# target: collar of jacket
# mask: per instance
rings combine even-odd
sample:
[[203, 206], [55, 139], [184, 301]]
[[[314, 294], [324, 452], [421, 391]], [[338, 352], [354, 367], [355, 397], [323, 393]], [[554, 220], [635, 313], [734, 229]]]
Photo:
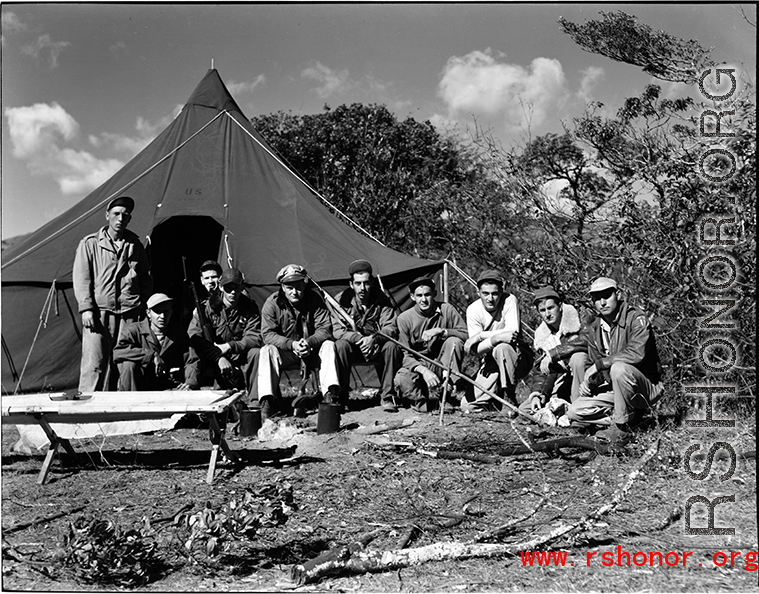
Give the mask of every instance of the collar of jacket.
[[[562, 319], [558, 331], [558, 336], [561, 337], [570, 334], [580, 333], [581, 328], [581, 324], [578, 313], [575, 307], [567, 303], [562, 303]], [[539, 349], [553, 333], [545, 322], [542, 322], [535, 331], [533, 343]]]
[[[610, 326], [617, 326], [626, 327], [627, 318], [628, 314], [628, 302], [626, 301], [622, 301], [619, 307], [617, 315]], [[601, 326], [602, 317], [599, 315], [597, 315], [596, 321], [596, 325], [599, 329]]]
[[[98, 243], [103, 247], [110, 249], [112, 246], [112, 240], [107, 232], [108, 226], [104, 226], [98, 231], [97, 236]], [[123, 238], [126, 242], [133, 243], [140, 238], [133, 232], [128, 229], [125, 229]]]

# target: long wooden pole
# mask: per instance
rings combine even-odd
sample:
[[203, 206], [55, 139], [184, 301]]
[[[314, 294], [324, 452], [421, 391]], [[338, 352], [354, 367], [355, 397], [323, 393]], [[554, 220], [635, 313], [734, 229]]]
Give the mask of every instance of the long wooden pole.
[[[452, 374], [464, 380], [472, 385], [495, 400], [501, 403], [514, 412], [519, 416], [528, 420], [535, 424], [540, 425], [540, 423], [532, 416], [522, 411], [517, 407], [499, 396], [492, 391], [483, 387], [464, 374], [455, 370], [450, 370]], [[443, 370], [447, 368], [439, 362], [427, 357], [388, 335], [378, 330], [377, 334], [390, 341], [424, 361]]]

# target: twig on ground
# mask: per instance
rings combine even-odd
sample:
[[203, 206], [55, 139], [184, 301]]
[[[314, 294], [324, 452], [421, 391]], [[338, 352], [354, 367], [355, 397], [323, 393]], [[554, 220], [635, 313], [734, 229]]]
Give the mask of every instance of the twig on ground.
[[491, 530], [476, 535], [470, 542], [477, 543], [492, 539], [499, 538], [509, 531], [518, 524], [525, 521], [537, 513], [541, 506], [546, 500], [544, 496], [529, 513], [521, 517], [513, 519], [506, 523]]
[[86, 503], [70, 510], [60, 512], [47, 516], [35, 519], [35, 520], [20, 523], [9, 527], [3, 530], [6, 534], [22, 530], [30, 527], [39, 524], [54, 520], [81, 511], [87, 507], [88, 503]]

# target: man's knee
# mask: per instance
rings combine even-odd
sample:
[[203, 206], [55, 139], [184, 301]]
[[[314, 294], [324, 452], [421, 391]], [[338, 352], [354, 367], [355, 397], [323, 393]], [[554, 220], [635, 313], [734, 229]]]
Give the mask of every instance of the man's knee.
[[509, 344], [505, 343], [502, 343], [495, 346], [493, 350], [493, 357], [516, 358], [517, 354], [516, 350]]
[[623, 378], [628, 377], [631, 372], [635, 370], [635, 367], [627, 363], [621, 362], [616, 362], [612, 364], [609, 372], [611, 379], [613, 383]]
[[341, 359], [345, 359], [351, 353], [353, 345], [348, 341], [343, 339], [339, 339], [334, 342], [334, 348], [337, 354]]
[[325, 340], [321, 345], [319, 349], [319, 354], [322, 358], [325, 354], [328, 355], [334, 356], [336, 352], [336, 343], [331, 340]]
[[262, 349], [255, 347], [257, 348], [250, 348], [246, 355], [246, 359], [248, 364], [255, 364], [259, 358]]
[[462, 352], [463, 354], [464, 341], [460, 338], [456, 336], [449, 336], [444, 343], [444, 347], [453, 351], [457, 353]]
[[580, 369], [584, 370], [587, 360], [587, 353], [583, 352], [577, 352], [572, 354], [569, 360], [569, 365], [572, 370]]
[[278, 357], [278, 348], [273, 345], [264, 345], [259, 351], [259, 359], [263, 361], [264, 360], [276, 360]]

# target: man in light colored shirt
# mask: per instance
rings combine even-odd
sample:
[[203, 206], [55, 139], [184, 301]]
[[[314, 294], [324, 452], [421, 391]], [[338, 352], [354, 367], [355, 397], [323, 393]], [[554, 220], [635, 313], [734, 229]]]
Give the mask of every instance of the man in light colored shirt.
[[[467, 328], [469, 337], [464, 346], [465, 351], [478, 355], [480, 359], [480, 366], [475, 381], [481, 387], [491, 391], [500, 391], [506, 399], [516, 405], [515, 391], [517, 382], [529, 373], [534, 358], [531, 348], [521, 340], [521, 323], [518, 302], [516, 296], [505, 289], [505, 283], [500, 271], [490, 269], [480, 274], [477, 280], [479, 299], [468, 307], [466, 312]], [[491, 405], [492, 398], [483, 391], [475, 387], [474, 402], [470, 403], [462, 399], [462, 409], [471, 413], [484, 409]]]
[[152, 294], [153, 281], [146, 252], [137, 235], [127, 229], [136, 203], [131, 197], [121, 196], [108, 203], [105, 216], [107, 225], [96, 232], [84, 237], [78, 245], [73, 267], [73, 285], [82, 321], [82, 354], [79, 387], [80, 392], [115, 390], [117, 386], [118, 372], [112, 356], [113, 349], [119, 337], [122, 326], [139, 319], [148, 297]]

